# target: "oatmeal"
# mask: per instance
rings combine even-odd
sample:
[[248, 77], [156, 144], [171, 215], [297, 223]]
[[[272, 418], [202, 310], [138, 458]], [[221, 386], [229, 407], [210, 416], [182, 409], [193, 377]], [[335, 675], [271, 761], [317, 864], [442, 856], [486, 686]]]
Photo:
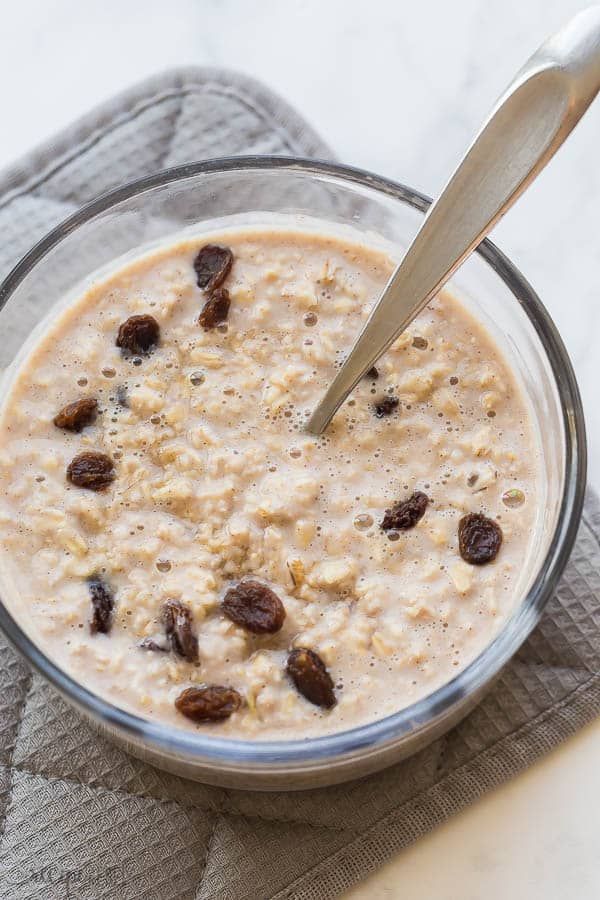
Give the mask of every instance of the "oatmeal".
[[121, 707], [178, 727], [255, 740], [305, 737], [349, 728], [395, 712], [447, 682], [492, 640], [521, 595], [535, 526], [540, 464], [527, 406], [496, 344], [451, 293], [440, 294], [362, 380], [321, 438], [307, 434], [303, 426], [393, 269], [384, 253], [337, 238], [290, 230], [240, 230], [180, 241], [147, 254], [106, 276], [54, 317], [11, 375], [0, 419], [0, 551], [6, 603], [38, 644], [73, 677]]

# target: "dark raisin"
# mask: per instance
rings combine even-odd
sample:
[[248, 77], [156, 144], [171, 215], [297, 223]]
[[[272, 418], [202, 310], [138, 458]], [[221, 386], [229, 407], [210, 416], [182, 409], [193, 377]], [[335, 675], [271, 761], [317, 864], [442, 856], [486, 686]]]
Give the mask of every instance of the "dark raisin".
[[296, 688], [308, 701], [320, 707], [331, 708], [336, 704], [333, 681], [325, 665], [319, 656], [311, 649], [299, 648], [291, 651], [288, 657], [286, 668], [287, 673], [292, 680]]
[[222, 606], [224, 614], [236, 624], [255, 634], [271, 634], [281, 630], [286, 614], [285, 609], [280, 599], [271, 589], [260, 583], [252, 580], [242, 581], [227, 591]]
[[423, 350], [427, 349], [428, 345], [428, 341], [424, 338], [416, 335], [413, 339], [412, 346], [418, 349]]
[[79, 454], [72, 460], [67, 469], [67, 479], [76, 486], [96, 491], [100, 491], [106, 488], [114, 479], [116, 475], [112, 459], [104, 453], [93, 451], [86, 451]]
[[159, 324], [153, 316], [145, 314], [132, 316], [120, 325], [116, 341], [116, 345], [126, 352], [133, 354], [146, 354], [159, 342], [160, 332]]
[[196, 273], [198, 286], [202, 289], [211, 292], [221, 286], [231, 269], [233, 262], [233, 255], [230, 249], [222, 246], [208, 244], [201, 248], [194, 261], [194, 268]]
[[151, 638], [145, 638], [137, 645], [140, 649], [157, 652], [168, 652], [169, 648], [167, 645], [159, 643]]
[[100, 575], [91, 575], [88, 580], [88, 585], [92, 603], [93, 611], [93, 615], [90, 624], [90, 630], [92, 634], [101, 633], [106, 634], [111, 630], [114, 605], [114, 594], [112, 590]]
[[386, 509], [384, 517], [379, 527], [384, 531], [397, 530], [405, 530], [413, 527], [418, 523], [425, 513], [429, 500], [426, 494], [420, 491], [417, 491], [404, 501], [400, 501], [394, 504], [390, 509]]
[[211, 293], [206, 302], [199, 316], [199, 323], [204, 330], [210, 330], [227, 320], [230, 306], [230, 297], [228, 291], [224, 288], [218, 288]]
[[198, 641], [193, 629], [191, 609], [185, 604], [178, 600], [171, 599], [166, 601], [163, 607], [163, 621], [167, 637], [174, 652], [190, 662], [198, 662]]
[[377, 380], [379, 377], [379, 372], [376, 366], [372, 366], [366, 373], [364, 377], [369, 380]]
[[92, 398], [82, 398], [63, 407], [55, 417], [53, 421], [56, 426], [63, 429], [74, 432], [79, 432], [85, 427], [95, 421], [98, 409], [98, 404], [96, 399]]
[[175, 706], [178, 711], [191, 720], [197, 722], [220, 721], [228, 718], [239, 709], [242, 703], [242, 696], [234, 688], [217, 685], [210, 685], [202, 688], [193, 687], [185, 689], [175, 700]]
[[126, 384], [122, 384], [117, 386], [116, 393], [116, 400], [119, 405], [124, 408], [129, 408], [128, 389]]
[[461, 518], [458, 526], [459, 548], [461, 556], [466, 562], [476, 565], [482, 565], [494, 560], [500, 549], [503, 535], [500, 526], [493, 520], [482, 514], [470, 513]]
[[399, 398], [392, 396], [385, 396], [374, 404], [374, 409], [375, 415], [379, 418], [385, 417], [391, 414], [399, 405]]

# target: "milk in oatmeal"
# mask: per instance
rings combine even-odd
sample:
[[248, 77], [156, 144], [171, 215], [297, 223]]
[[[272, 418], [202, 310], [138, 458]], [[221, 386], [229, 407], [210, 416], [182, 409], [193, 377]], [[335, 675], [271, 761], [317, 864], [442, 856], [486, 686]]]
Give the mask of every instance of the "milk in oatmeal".
[[[382, 252], [336, 237], [293, 230], [264, 228], [185, 238], [147, 254], [98, 281], [52, 320], [12, 376], [0, 419], [0, 551], [3, 571], [15, 590], [4, 599], [42, 649], [77, 680], [120, 707], [176, 727], [253, 740], [302, 738], [351, 728], [395, 712], [443, 685], [488, 645], [520, 598], [535, 526], [540, 464], [528, 408], [496, 344], [453, 295], [442, 291], [361, 382], [320, 439], [303, 431], [303, 425], [331, 379], [394, 266]], [[204, 722], [207, 707], [220, 716]]]

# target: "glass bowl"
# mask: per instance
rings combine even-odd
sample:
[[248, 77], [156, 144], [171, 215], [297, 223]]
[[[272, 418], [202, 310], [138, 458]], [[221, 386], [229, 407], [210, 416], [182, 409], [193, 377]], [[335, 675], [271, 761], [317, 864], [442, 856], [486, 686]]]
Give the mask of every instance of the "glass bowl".
[[[484, 241], [453, 279], [454, 290], [494, 334], [522, 384], [539, 434], [545, 483], [537, 518], [534, 543], [523, 582], [522, 598], [499, 633], [486, 649], [452, 680], [423, 699], [394, 714], [353, 729], [323, 737], [292, 741], [252, 742], [220, 738], [217, 729], [211, 734], [173, 729], [122, 710], [86, 689], [44, 654], [13, 607], [0, 602], [0, 625], [14, 645], [69, 701], [111, 738], [135, 755], [172, 772], [209, 783], [252, 789], [296, 789], [334, 783], [367, 774], [408, 756], [453, 726], [475, 705], [536, 624], [567, 561], [578, 527], [585, 489], [586, 457], [584, 420], [576, 380], [560, 336], [539, 298], [516, 268], [490, 241]], [[8, 367], [40, 320], [40, 304], [44, 315], [69, 292], [79, 290], [115, 260], [166, 239], [177, 231], [272, 221], [283, 215], [293, 217], [301, 228], [317, 221], [322, 228], [338, 231], [350, 228], [369, 242], [391, 246], [396, 254], [408, 245], [431, 201], [418, 192], [370, 173], [338, 165], [294, 158], [250, 157], [211, 160], [179, 167], [136, 181], [95, 200], [58, 226], [26, 255], [0, 286], [0, 367]]]

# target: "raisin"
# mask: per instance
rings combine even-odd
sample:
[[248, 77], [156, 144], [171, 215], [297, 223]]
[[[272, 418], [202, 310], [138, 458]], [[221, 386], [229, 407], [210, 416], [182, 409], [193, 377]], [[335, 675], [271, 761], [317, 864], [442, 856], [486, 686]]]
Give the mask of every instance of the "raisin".
[[228, 291], [224, 288], [218, 288], [211, 293], [206, 302], [199, 316], [199, 323], [204, 330], [211, 330], [227, 319], [230, 306], [230, 297]]
[[291, 651], [288, 657], [286, 668], [287, 673], [292, 680], [296, 688], [307, 700], [315, 705], [327, 708], [333, 707], [336, 703], [333, 681], [325, 665], [319, 656], [312, 649], [298, 648]]
[[76, 486], [96, 491], [100, 491], [107, 487], [114, 479], [116, 475], [112, 459], [104, 453], [93, 451], [86, 451], [79, 454], [72, 460], [67, 469], [67, 479]]
[[166, 601], [163, 607], [163, 621], [167, 637], [174, 652], [190, 662], [198, 662], [198, 643], [197, 638], [193, 630], [191, 609], [180, 601], [172, 599]]
[[364, 377], [369, 380], [377, 380], [379, 377], [379, 371], [376, 366], [372, 366], [366, 373]]
[[415, 336], [412, 342], [412, 346], [418, 349], [423, 350], [427, 349], [428, 345], [428, 341], [424, 338], [420, 336]]
[[79, 432], [85, 427], [93, 423], [96, 419], [98, 408], [97, 400], [93, 398], [83, 398], [66, 405], [62, 408], [55, 417], [53, 421], [55, 426], [73, 432]]
[[255, 634], [271, 634], [281, 630], [286, 614], [284, 606], [278, 596], [271, 589], [256, 581], [248, 580], [242, 582], [226, 591], [222, 606], [224, 614], [236, 624]]
[[116, 341], [116, 346], [131, 354], [146, 354], [159, 342], [160, 332], [159, 324], [153, 316], [146, 314], [132, 316], [120, 325]]
[[101, 633], [106, 634], [111, 630], [114, 605], [114, 595], [112, 590], [100, 575], [91, 575], [88, 580], [88, 585], [92, 603], [93, 611], [93, 616], [90, 625], [90, 630], [92, 634]]
[[166, 652], [170, 649], [167, 645], [161, 644], [151, 638], [144, 638], [137, 646], [141, 649], [150, 651], [161, 652]]
[[425, 513], [429, 500], [428, 496], [421, 491], [417, 491], [404, 501], [400, 501], [394, 504], [390, 509], [386, 509], [384, 517], [379, 527], [384, 531], [397, 530], [404, 530], [412, 528], [418, 523]]
[[233, 262], [233, 255], [230, 249], [222, 246], [208, 244], [201, 248], [194, 261], [194, 269], [196, 273], [198, 286], [202, 289], [211, 292], [221, 286], [231, 269]]
[[242, 703], [242, 696], [234, 688], [217, 685], [210, 685], [203, 688], [191, 687], [184, 690], [175, 700], [175, 706], [178, 711], [191, 720], [197, 722], [220, 721], [228, 718], [239, 709]]
[[374, 410], [376, 417], [381, 418], [388, 416], [399, 406], [399, 398], [392, 396], [385, 396], [374, 404]]
[[467, 562], [474, 565], [482, 565], [494, 560], [500, 549], [502, 541], [502, 530], [496, 522], [482, 514], [470, 513], [461, 518], [458, 526], [459, 548], [462, 558]]

